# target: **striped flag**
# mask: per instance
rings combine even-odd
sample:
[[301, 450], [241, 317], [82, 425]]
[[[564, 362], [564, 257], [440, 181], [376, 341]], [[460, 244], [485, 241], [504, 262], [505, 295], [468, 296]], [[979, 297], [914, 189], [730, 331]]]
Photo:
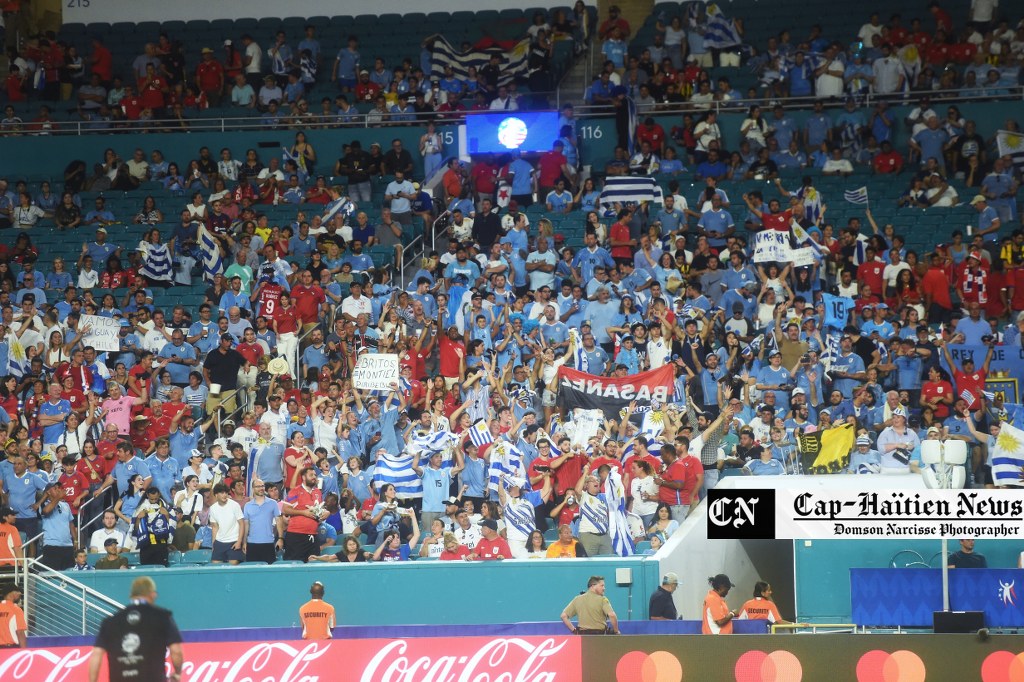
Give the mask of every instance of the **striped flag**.
[[996, 137], [998, 149], [1000, 156], [1010, 156], [1014, 167], [1018, 172], [1024, 172], [1024, 135], [1018, 132], [999, 130]]
[[198, 238], [200, 249], [203, 268], [203, 280], [209, 283], [212, 282], [215, 276], [224, 272], [224, 265], [219, 241], [201, 224], [198, 231]]
[[865, 185], [855, 190], [846, 190], [844, 193], [845, 200], [851, 203], [862, 205], [866, 205], [868, 202], [868, 191]]
[[519, 42], [510, 50], [506, 51], [497, 46], [487, 50], [473, 48], [466, 52], [461, 52], [441, 36], [433, 39], [430, 79], [441, 80], [445, 77], [445, 67], [451, 67], [455, 77], [464, 82], [468, 80], [469, 67], [475, 67], [478, 72], [488, 64], [492, 54], [498, 54], [501, 58], [501, 67], [498, 85], [507, 85], [518, 78], [528, 75], [528, 62], [530, 50], [530, 39], [525, 39]]
[[170, 282], [173, 278], [173, 267], [172, 260], [169, 248], [167, 244], [151, 244], [148, 248], [145, 256], [144, 263], [138, 272], [142, 275], [153, 280]]
[[829, 333], [826, 338], [826, 348], [821, 357], [822, 364], [826, 371], [831, 370], [832, 365], [840, 357], [840, 336], [834, 333]]
[[373, 477], [373, 483], [375, 490], [379, 491], [384, 484], [390, 483], [395, 486], [397, 497], [402, 499], [413, 498], [421, 498], [423, 493], [422, 486], [422, 481], [412, 468], [413, 456], [405, 453], [394, 455], [381, 451], [377, 455]]
[[479, 448], [495, 441], [490, 431], [488, 422], [484, 419], [477, 419], [468, 430], [470, 441]]
[[1001, 424], [999, 433], [996, 437], [995, 447], [992, 454], [992, 472], [994, 481], [997, 487], [1007, 486], [1018, 487], [1022, 485], [1021, 476], [1024, 469], [1024, 431], [1005, 422]]
[[707, 6], [707, 24], [704, 36], [705, 47], [709, 49], [724, 49], [737, 46], [742, 43], [742, 39], [736, 26], [734, 20], [726, 18], [717, 4], [711, 4]]
[[528, 479], [523, 462], [522, 453], [510, 443], [504, 440], [498, 440], [492, 447], [489, 453], [488, 489], [496, 491], [501, 484], [502, 479], [506, 476], [523, 478], [527, 480], [527, 489], [529, 486]]
[[959, 397], [965, 400], [968, 404], [968, 407], [972, 405], [975, 399], [974, 396], [968, 388], [964, 388], [959, 395]]
[[583, 347], [579, 330], [575, 328], [569, 329], [570, 344], [573, 349], [573, 355], [572, 359], [574, 368], [582, 372], [589, 373], [589, 359]]
[[325, 206], [325, 210], [321, 218], [321, 224], [326, 225], [339, 214], [343, 217], [343, 222], [347, 221], [350, 216], [354, 213], [358, 206], [347, 197], [343, 195], [337, 199], [333, 200]]
[[412, 454], [419, 453], [431, 453], [442, 452], [448, 449], [459, 441], [459, 436], [449, 431], [442, 430], [414, 437], [409, 444], [408, 449]]
[[646, 177], [621, 176], [607, 178], [599, 199], [599, 204], [604, 209], [612, 208], [615, 203], [639, 203], [651, 201], [663, 204], [663, 196], [662, 191], [655, 179]]
[[15, 334], [9, 334], [10, 343], [8, 365], [8, 372], [17, 379], [21, 379], [30, 368], [30, 363], [25, 352], [23, 345]]
[[612, 468], [609, 472], [604, 485], [604, 490], [609, 518], [609, 532], [615, 554], [619, 556], [630, 556], [634, 554], [634, 547], [627, 519], [625, 492], [624, 486], [620, 476], [616, 469]]

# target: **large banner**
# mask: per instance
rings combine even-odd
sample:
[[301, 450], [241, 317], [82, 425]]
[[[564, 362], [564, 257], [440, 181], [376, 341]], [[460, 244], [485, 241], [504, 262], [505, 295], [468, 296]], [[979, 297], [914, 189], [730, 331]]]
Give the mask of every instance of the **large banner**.
[[659, 368], [620, 379], [588, 374], [563, 366], [558, 371], [557, 406], [570, 410], [576, 408], [601, 410], [608, 419], [619, 419], [620, 411], [634, 401], [641, 406], [649, 406], [652, 402], [667, 403], [673, 395], [674, 381], [674, 365], [670, 363]]
[[[1021, 403], [1021, 389], [1024, 378], [1024, 348], [1017, 346], [996, 346], [993, 351], [993, 356], [989, 366], [989, 372], [986, 382], [986, 390], [1001, 394], [1006, 403]], [[964, 360], [970, 358], [975, 362], [977, 369], [981, 368], [989, 348], [983, 345], [950, 344], [948, 348], [956, 366], [961, 367]], [[941, 361], [942, 368], [950, 370], [943, 355]]]
[[[223, 682], [284, 681], [331, 682], [338, 680], [377, 682], [405, 680], [523, 680], [581, 682], [581, 638], [568, 634], [564, 636], [538, 637], [492, 637], [380, 639], [317, 641], [187, 643], [183, 645], [185, 661], [181, 682]], [[0, 651], [0, 680], [34, 682], [49, 680], [65, 682], [87, 682], [91, 646]], [[109, 679], [104, 669], [99, 679]]]

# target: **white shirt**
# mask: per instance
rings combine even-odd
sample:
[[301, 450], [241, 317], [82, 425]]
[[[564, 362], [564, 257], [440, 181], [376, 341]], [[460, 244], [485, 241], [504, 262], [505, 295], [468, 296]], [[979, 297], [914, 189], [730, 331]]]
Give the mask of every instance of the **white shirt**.
[[290, 414], [286, 405], [282, 404], [276, 413], [271, 409], [267, 409], [260, 419], [260, 424], [270, 424], [273, 432], [272, 439], [275, 442], [282, 445], [287, 445], [287, 430], [290, 419]]
[[987, 22], [992, 20], [994, 14], [994, 10], [998, 7], [999, 0], [972, 0], [971, 5], [971, 11], [970, 15], [973, 22]]
[[457, 539], [460, 545], [464, 545], [471, 550], [475, 548], [477, 543], [482, 539], [482, 535], [478, 527], [474, 525], [470, 525], [469, 529], [464, 529], [458, 525], [453, 532]]
[[503, 98], [496, 98], [490, 103], [489, 108], [492, 110], [518, 110], [518, 105], [516, 100], [510, 97]]
[[118, 540], [118, 546], [122, 548], [126, 546], [125, 541], [125, 534], [118, 530], [102, 528], [93, 532], [90, 538], [89, 545], [90, 552], [105, 552], [104, 544], [106, 540], [112, 538]]
[[658, 487], [654, 482], [654, 476], [648, 476], [642, 479], [638, 478], [633, 478], [630, 482], [630, 490], [633, 500], [631, 510], [632, 512], [641, 516], [653, 515], [657, 509], [658, 499], [648, 500], [641, 499], [641, 493], [646, 493], [656, 497], [658, 493]]
[[250, 44], [246, 47], [244, 52], [245, 56], [251, 58], [251, 62], [245, 68], [245, 73], [252, 73], [257, 74], [261, 73], [262, 51], [260, 47], [254, 42], [250, 42]]
[[893, 56], [876, 59], [873, 63], [872, 68], [875, 78], [874, 88], [876, 93], [883, 94], [895, 93], [900, 84], [900, 80], [904, 75], [904, 71], [902, 63], [898, 58]]
[[236, 428], [230, 440], [242, 444], [245, 452], [248, 453], [255, 445], [259, 437], [258, 431], [244, 426], [241, 426]]
[[886, 281], [886, 286], [895, 287], [899, 273], [904, 270], [910, 270], [910, 265], [902, 261], [894, 265], [892, 264], [886, 265], [883, 271], [883, 276]]
[[239, 523], [244, 517], [241, 507], [232, 499], [228, 498], [224, 504], [217, 502], [212, 505], [209, 512], [209, 522], [212, 527], [215, 523], [217, 527], [215, 538], [217, 542], [228, 543], [238, 542], [240, 529]]
[[371, 303], [369, 297], [360, 295], [359, 300], [352, 296], [348, 296], [342, 302], [342, 313], [350, 315], [354, 318], [363, 313], [370, 315], [372, 311]]

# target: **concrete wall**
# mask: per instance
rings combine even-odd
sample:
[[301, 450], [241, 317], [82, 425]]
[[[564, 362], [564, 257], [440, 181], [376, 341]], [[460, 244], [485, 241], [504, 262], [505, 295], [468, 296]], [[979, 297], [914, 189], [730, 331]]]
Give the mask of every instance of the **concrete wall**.
[[[247, 627], [297, 627], [297, 608], [309, 599], [309, 586], [317, 580], [325, 584], [327, 600], [336, 607], [339, 625], [431, 624], [440, 625], [557, 621], [564, 606], [585, 588], [589, 575], [605, 576], [608, 596], [620, 619], [646, 619], [648, 595], [658, 586], [657, 562], [650, 559], [605, 558], [585, 560], [545, 560], [468, 563], [435, 561], [388, 564], [190, 567], [77, 573], [75, 579], [119, 601], [126, 601], [132, 579], [149, 574], [157, 583], [160, 604], [172, 610], [181, 629], [205, 629]], [[632, 589], [615, 585], [616, 568], [632, 568]]]

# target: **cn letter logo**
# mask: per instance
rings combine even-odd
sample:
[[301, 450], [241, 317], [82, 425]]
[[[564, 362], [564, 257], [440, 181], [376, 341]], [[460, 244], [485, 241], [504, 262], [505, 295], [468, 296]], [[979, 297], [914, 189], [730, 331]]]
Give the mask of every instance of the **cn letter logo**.
[[775, 539], [775, 491], [770, 489], [754, 490], [712, 490], [708, 491], [708, 519], [707, 530], [709, 539]]

